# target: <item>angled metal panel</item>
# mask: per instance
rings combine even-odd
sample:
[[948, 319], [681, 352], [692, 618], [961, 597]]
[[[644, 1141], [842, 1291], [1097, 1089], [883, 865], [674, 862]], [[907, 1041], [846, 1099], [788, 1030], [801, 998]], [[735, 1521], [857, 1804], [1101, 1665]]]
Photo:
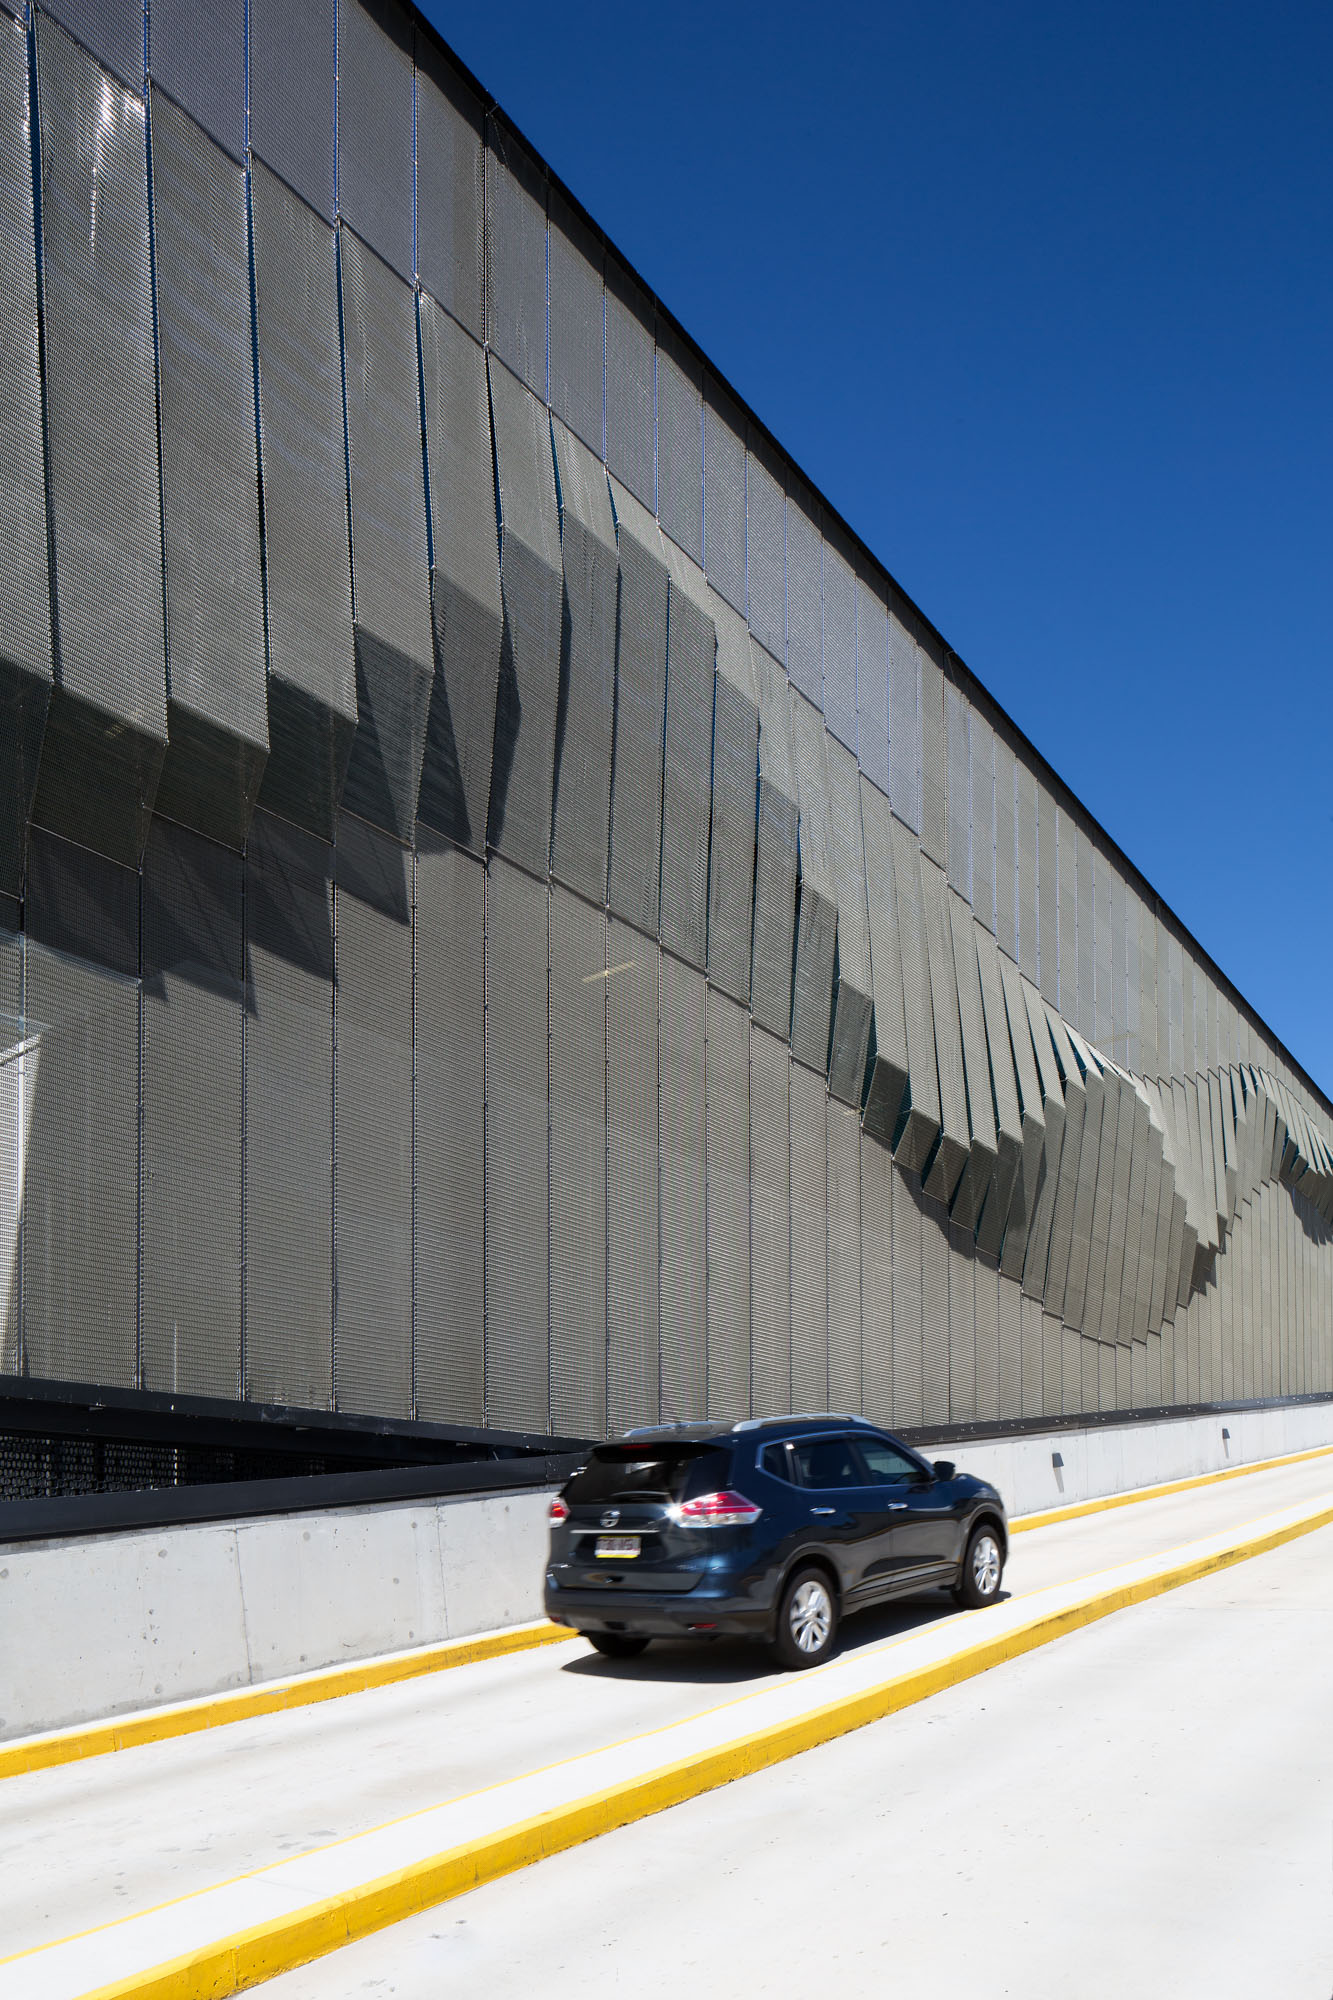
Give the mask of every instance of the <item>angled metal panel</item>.
[[862, 1309], [861, 1288], [861, 1199], [858, 1125], [855, 1112], [830, 1099], [826, 1103], [828, 1194], [828, 1244], [829, 1398], [836, 1408], [859, 1413], [863, 1404]]
[[974, 1235], [985, 1203], [995, 1190], [998, 1149], [994, 1101], [975, 936], [976, 927], [967, 903], [950, 892], [947, 899], [954, 958], [970, 1142], [969, 1155], [953, 1205], [953, 1221]]
[[249, 240], [245, 175], [172, 102], [154, 90], [151, 99], [154, 189], [153, 213], [157, 314], [170, 739], [155, 800], [157, 811], [233, 847], [244, 843], [268, 751], [265, 644], [249, 279]]
[[786, 506], [787, 603], [787, 641], [786, 664], [793, 686], [817, 705], [822, 701], [822, 544], [819, 531], [817, 504], [808, 489], [798, 483], [788, 491]]
[[139, 885], [135, 873], [34, 828], [30, 839], [25, 899], [24, 1004], [35, 1074], [25, 1077], [26, 1144], [22, 1193], [22, 1370], [40, 1378], [128, 1387], [137, 1385], [140, 1011], [138, 971]]
[[360, 238], [405, 280], [413, 279], [415, 166], [413, 27], [409, 12], [395, 0], [338, 0], [337, 200], [339, 212]]
[[544, 876], [549, 865], [555, 745], [560, 672], [563, 590], [558, 517], [548, 413], [514, 376], [492, 359], [489, 364], [492, 419], [499, 493], [501, 581], [504, 617], [487, 839], [501, 854]]
[[1113, 1053], [1116, 1060], [1130, 1068], [1124, 1012], [1125, 978], [1125, 880], [1100, 850], [1094, 854], [1094, 934], [1096, 1034], [1099, 1045]]
[[826, 725], [832, 735], [855, 755], [857, 747], [856, 656], [856, 581], [850, 563], [836, 541], [825, 535], [823, 559], [823, 706]]
[[564, 595], [560, 708], [557, 728], [551, 864], [553, 874], [601, 906], [606, 897], [613, 736], [615, 713], [615, 662], [618, 572], [615, 528], [604, 467], [556, 418], [553, 423], [558, 479]]
[[615, 739], [612, 778], [608, 899], [612, 911], [651, 935], [658, 931], [661, 870], [663, 743], [667, 672], [669, 576], [658, 526], [650, 513], [624, 488], [611, 481], [616, 527], [619, 582], [617, 633]]
[[457, 323], [424, 294], [418, 300], [432, 548], [431, 598], [435, 656], [418, 801], [418, 816], [427, 826], [481, 855], [485, 849], [504, 624], [489, 395], [484, 351]]
[[874, 1057], [863, 1117], [866, 1131], [891, 1148], [897, 1137], [911, 1078], [904, 1000], [904, 969], [893, 854], [892, 817], [888, 799], [862, 774], [860, 782], [861, 817], [863, 828], [874, 1016]]
[[972, 708], [969, 717], [969, 749], [971, 766], [972, 866], [972, 905], [978, 921], [994, 934], [996, 927], [995, 898], [996, 853], [995, 738], [990, 723]]
[[[1040, 1233], [1030, 1239], [1024, 1277], [1025, 1289], [1033, 1289], [1043, 1300], [1048, 1310], [1059, 1314], [1064, 1304], [1071, 1252], [1076, 1198], [1083, 1177], [1082, 1154], [1086, 1145], [1092, 1161], [1100, 1135], [1100, 1096], [1096, 1096], [1089, 1119], [1086, 1081], [1063, 1021], [1044, 1001], [1040, 1010], [1044, 1014], [1061, 1076], [1065, 1106], [1065, 1119], [1058, 1176], [1053, 1189], [1046, 1259], [1042, 1262]], [[1034, 1041], [1038, 1026], [1034, 1020]]]
[[781, 466], [764, 439], [751, 428], [748, 437], [746, 468], [747, 525], [747, 615], [752, 635], [779, 661], [786, 659], [785, 499]]
[[600, 241], [558, 192], [552, 190], [549, 207], [550, 404], [557, 417], [600, 459], [604, 448], [604, 326], [603, 253]]
[[406, 842], [416, 817], [433, 677], [433, 640], [415, 310], [412, 290], [349, 230], [340, 231], [340, 242], [356, 670], [359, 719], [342, 800], [348, 809]]
[[921, 653], [914, 636], [895, 612], [890, 615], [888, 650], [889, 750], [889, 794], [895, 814], [918, 833], [921, 828], [921, 782], [922, 732], [921, 715], [922, 681]]
[[862, 1412], [874, 1421], [887, 1424], [894, 1420], [894, 1365], [892, 1319], [893, 1268], [891, 1200], [894, 1170], [890, 1154], [873, 1140], [861, 1134], [861, 1204]]
[[340, 818], [335, 856], [334, 1271], [334, 1392], [339, 1409], [397, 1417], [413, 1415], [412, 1300], [414, 1019], [410, 856], [384, 834], [348, 815]]
[[966, 1227], [950, 1222], [947, 1231], [947, 1277], [949, 1297], [949, 1341], [948, 1364], [949, 1413], [951, 1423], [972, 1421], [977, 1414], [976, 1325], [975, 1321], [974, 1248], [970, 1232]]
[[909, 1067], [909, 1097], [905, 1118], [895, 1146], [895, 1160], [902, 1170], [920, 1174], [930, 1160], [941, 1130], [941, 1104], [919, 849], [914, 835], [896, 816], [891, 827], [894, 880], [898, 914], [906, 1033]]
[[325, 843], [260, 811], [255, 814], [245, 856], [245, 921], [247, 1005], [244, 1035], [245, 1131], [244, 1397], [248, 1400], [328, 1408], [333, 1385], [333, 951], [332, 852]]
[[752, 1308], [751, 1363], [753, 1408], [757, 1415], [773, 1415], [791, 1408], [791, 1287], [790, 1236], [789, 1055], [783, 1042], [752, 1026], [750, 1059], [751, 1265]]
[[[1021, 1283], [1027, 1247], [1048, 1162], [1055, 1171], [1063, 1129], [1063, 1098], [1052, 1052], [1046, 1072], [1039, 1068], [1022, 978], [1013, 960], [999, 953], [998, 964], [1020, 1113], [1021, 1159], [1013, 1183], [1000, 1256], [1000, 1269], [1005, 1276]], [[1048, 1116], [1046, 1087], [1048, 1080], [1056, 1098]], [[1003, 1042], [1005, 1028], [997, 1024], [997, 1038]], [[988, 1033], [993, 1013], [987, 998]], [[1003, 1133], [1005, 1112], [1001, 1111], [1001, 1129]]]
[[668, 611], [668, 650], [662, 818], [661, 935], [663, 944], [695, 967], [704, 966], [706, 949], [712, 736], [716, 637], [702, 572], [669, 539], [663, 542], [671, 577]]
[[1001, 949], [1014, 961], [1018, 959], [1018, 888], [1016, 775], [1014, 752], [998, 734], [993, 737], [995, 837], [995, 931]]
[[489, 864], [486, 907], [486, 1102], [485, 1241], [486, 1319], [484, 1361], [486, 1421], [498, 1427], [546, 1431], [550, 1422], [550, 1241], [548, 1161], [548, 888], [496, 857]]
[[[1000, 954], [990, 931], [976, 924], [973, 929], [979, 968], [986, 1047], [994, 1105], [997, 1155], [996, 1166], [977, 1228], [978, 1248], [998, 1259], [1003, 1244], [1024, 1151], [1024, 1127], [1003, 989]], [[1028, 1209], [1021, 1205], [1020, 1212], [1024, 1228]]]
[[903, 1426], [917, 1425], [921, 1419], [923, 1383], [922, 1255], [921, 1238], [923, 1219], [918, 1177], [898, 1171], [892, 1175], [891, 1188], [893, 1274], [892, 1279], [893, 1397], [894, 1422]]
[[156, 1392], [236, 1398], [241, 1392], [242, 1246], [243, 1017], [242, 864], [237, 855], [163, 822], [155, 822], [145, 853], [141, 894], [142, 1002], [141, 1352], [143, 1387]]
[[416, 263], [421, 285], [478, 343], [484, 338], [484, 253], [483, 204], [484, 106], [432, 37], [418, 27], [416, 35]]
[[889, 619], [886, 605], [876, 589], [863, 578], [858, 578], [856, 589], [857, 621], [857, 751], [861, 771], [887, 796], [889, 790], [888, 671]]
[[249, 82], [249, 140], [254, 153], [326, 221], [332, 221], [334, 209], [335, 0], [248, 0]]
[[1067, 1027], [1067, 1035], [1082, 1069], [1086, 1108], [1074, 1199], [1070, 1218], [1071, 1240], [1063, 1294], [1048, 1281], [1046, 1308], [1060, 1314], [1066, 1324], [1082, 1331], [1090, 1297], [1099, 1322], [1101, 1287], [1104, 1282], [1111, 1181], [1119, 1114], [1118, 1081], [1111, 1072], [1104, 1073], [1094, 1053], [1074, 1029]]
[[138, 865], [167, 740], [161, 526], [145, 109], [44, 15], [37, 21], [37, 76], [41, 134], [41, 218], [49, 491], [59, 645], [33, 815], [50, 829], [127, 865]]
[[922, 852], [942, 869], [948, 865], [948, 804], [947, 741], [944, 702], [944, 678], [938, 663], [930, 651], [923, 646], [920, 650], [921, 751], [920, 760], [920, 828]]
[[[611, 1434], [639, 1422], [655, 1422], [659, 1413], [659, 1265], [660, 1247], [658, 1164], [658, 994], [660, 953], [656, 945], [612, 919], [607, 942], [608, 966], [614, 969], [606, 984], [607, 1086], [607, 1427]], [[744, 1210], [748, 1228], [748, 1188]]]
[[746, 477], [745, 422], [738, 409], [714, 378], [706, 376], [704, 386], [703, 425], [704, 566], [710, 585], [744, 618], [746, 609]]
[[333, 231], [271, 174], [255, 163], [251, 183], [267, 620], [269, 651], [268, 714], [270, 751], [259, 803], [324, 838], [331, 839], [357, 719], [336, 259]]
[[26, 34], [18, 22], [0, 21], [0, 591], [5, 607], [4, 633], [0, 643], [0, 893], [16, 895], [21, 885], [27, 826], [36, 785], [53, 674], [51, 614], [47, 535], [45, 450], [37, 305], [37, 285], [28, 70]]
[[744, 1004], [749, 1002], [755, 870], [758, 711], [748, 632], [741, 616], [710, 589], [710, 598], [717, 639], [712, 752], [712, 830], [710, 852], [707, 958], [710, 980]]
[[851, 752], [831, 737], [825, 742], [831, 808], [831, 856], [838, 907], [837, 975], [828, 1084], [833, 1094], [860, 1109], [873, 1019], [873, 991], [866, 877], [866, 861], [857, 765]]
[[547, 396], [547, 180], [544, 166], [493, 112], [487, 117], [484, 166], [487, 330], [488, 348], [542, 401]]
[[1019, 758], [1015, 765], [1016, 812], [1018, 961], [1024, 976], [1035, 984], [1039, 983], [1040, 965], [1038, 946], [1039, 911], [1037, 793], [1034, 775]]
[[702, 485], [703, 481], [703, 440], [702, 369], [666, 329], [659, 329], [657, 360], [657, 510], [663, 531], [697, 564], [703, 563]]
[[[1046, 1131], [1037, 1189], [1022, 1260], [1022, 1283], [1024, 1292], [1039, 1300], [1044, 1296], [1050, 1254], [1051, 1237], [1063, 1155], [1066, 1117], [1065, 1077], [1058, 1061], [1044, 1002], [1033, 984], [1020, 975], [1019, 1002], [1027, 1014], [1042, 1096]], [[1011, 1010], [1011, 1032], [1017, 1033], [1017, 1013]]]
[[1099, 1208], [1107, 1212], [1107, 1246], [1100, 1293], [1100, 1309], [1095, 1327], [1088, 1327], [1102, 1341], [1114, 1341], [1117, 1335], [1128, 1223], [1128, 1203], [1134, 1129], [1138, 1106], [1136, 1097], [1128, 1080], [1115, 1070], [1108, 1068], [1105, 1075], [1114, 1079], [1119, 1102], [1116, 1144], [1112, 1165], [1109, 1204], [1099, 1200]]
[[828, 1062], [837, 926], [837, 905], [830, 849], [830, 811], [824, 725], [820, 712], [798, 695], [792, 694], [792, 731], [799, 806], [799, 845], [800, 879], [795, 958], [792, 1028], [792, 1054], [823, 1074]]
[[749, 1106], [750, 1024], [744, 1009], [712, 988], [706, 999], [706, 1133], [708, 1416], [718, 1420], [737, 1420], [751, 1412], [750, 1158], [750, 1110]]
[[661, 1420], [667, 1422], [702, 1420], [707, 1397], [705, 1109], [705, 983], [702, 974], [666, 955], [661, 958], [659, 1069], [660, 1231]]
[[791, 1204], [791, 1399], [796, 1408], [817, 1410], [829, 1406], [828, 1236], [829, 1232], [826, 1101], [822, 1080], [799, 1064], [791, 1064], [789, 1080]]
[[1151, 1172], [1151, 1124], [1147, 1097], [1140, 1087], [1133, 1084], [1135, 1100], [1132, 1127], [1124, 1261], [1115, 1336], [1121, 1343], [1146, 1338], [1153, 1241], [1157, 1220], [1155, 1198], [1151, 1213], [1148, 1208]]
[[650, 298], [610, 252], [605, 259], [605, 411], [606, 457], [609, 470], [650, 512], [656, 509], [656, 375], [653, 308]]
[[751, 654], [759, 711], [759, 770], [751, 1008], [756, 1022], [788, 1040], [791, 1032], [797, 877], [798, 803], [788, 681], [778, 662], [752, 641]]
[[1103, 1046], [1110, 1036], [1103, 1037], [1098, 1026], [1097, 999], [1097, 931], [1094, 886], [1094, 849], [1086, 829], [1078, 827], [1076, 847], [1077, 1017], [1086, 1037]]
[[480, 1425], [484, 1420], [485, 971], [484, 948], [486, 878], [482, 864], [447, 841], [422, 833], [418, 839], [414, 895], [415, 995], [414, 1084], [414, 1398], [417, 1415], [424, 1420]]
[[246, 0], [218, 0], [205, 11], [192, 0], [154, 0], [149, 12], [148, 66], [153, 78], [237, 162], [244, 159], [246, 96]]
[[[1058, 874], [1058, 995], [1056, 1003], [1067, 1022], [1089, 1035], [1091, 1031], [1084, 1025], [1079, 993], [1078, 962], [1078, 916], [1079, 898], [1078, 857], [1079, 839], [1075, 822], [1061, 805], [1055, 811], [1056, 862]], [[1046, 976], [1043, 966], [1043, 990]]]
[[920, 868], [925, 937], [930, 978], [931, 1006], [940, 1091], [941, 1129], [938, 1146], [922, 1182], [925, 1194], [947, 1205], [953, 1200], [969, 1156], [970, 1142], [957, 989], [948, 912], [948, 889], [943, 873], [922, 854]]
[[947, 803], [946, 832], [947, 877], [951, 888], [968, 902], [972, 900], [971, 840], [971, 755], [969, 739], [969, 706], [961, 690], [949, 681], [944, 684]]
[[138, 0], [50, 0], [48, 12], [103, 64], [136, 92], [142, 87], [144, 60], [144, 12]]
[[606, 1005], [610, 983], [605, 915], [556, 885], [551, 893], [549, 1015], [551, 1335], [551, 1425], [557, 1434], [597, 1437], [607, 1434], [607, 1072]]
[[1037, 874], [1037, 982], [1044, 998], [1052, 1006], [1059, 1007], [1060, 927], [1059, 921], [1060, 907], [1057, 829], [1057, 808], [1049, 793], [1038, 779], [1036, 784]]

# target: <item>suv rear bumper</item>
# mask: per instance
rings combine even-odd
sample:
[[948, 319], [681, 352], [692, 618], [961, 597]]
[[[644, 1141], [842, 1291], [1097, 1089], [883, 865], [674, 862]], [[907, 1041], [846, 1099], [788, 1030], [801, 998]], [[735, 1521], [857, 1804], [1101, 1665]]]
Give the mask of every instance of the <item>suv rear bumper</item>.
[[628, 1635], [658, 1637], [767, 1636], [772, 1628], [773, 1610], [749, 1598], [711, 1597], [695, 1591], [688, 1594], [571, 1589], [546, 1585], [544, 1606], [549, 1619], [581, 1632], [611, 1631]]

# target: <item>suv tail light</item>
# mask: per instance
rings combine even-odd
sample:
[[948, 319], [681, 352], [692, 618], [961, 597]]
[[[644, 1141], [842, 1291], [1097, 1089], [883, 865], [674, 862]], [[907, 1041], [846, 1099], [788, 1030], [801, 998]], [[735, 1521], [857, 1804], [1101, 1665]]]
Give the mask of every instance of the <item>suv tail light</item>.
[[697, 1528], [753, 1525], [761, 1517], [762, 1509], [736, 1491], [727, 1490], [694, 1498], [681, 1504], [675, 1511], [678, 1525]]
[[548, 1519], [553, 1523], [561, 1523], [569, 1519], [570, 1509], [563, 1498], [558, 1495], [551, 1501], [548, 1513]]

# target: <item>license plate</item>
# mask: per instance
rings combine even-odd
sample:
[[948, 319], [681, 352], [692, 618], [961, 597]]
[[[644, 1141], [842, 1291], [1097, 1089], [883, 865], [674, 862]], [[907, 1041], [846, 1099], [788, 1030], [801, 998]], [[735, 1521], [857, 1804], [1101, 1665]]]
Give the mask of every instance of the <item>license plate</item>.
[[640, 1555], [640, 1537], [636, 1535], [601, 1535], [596, 1538], [595, 1553], [596, 1558], [623, 1559], [634, 1559]]

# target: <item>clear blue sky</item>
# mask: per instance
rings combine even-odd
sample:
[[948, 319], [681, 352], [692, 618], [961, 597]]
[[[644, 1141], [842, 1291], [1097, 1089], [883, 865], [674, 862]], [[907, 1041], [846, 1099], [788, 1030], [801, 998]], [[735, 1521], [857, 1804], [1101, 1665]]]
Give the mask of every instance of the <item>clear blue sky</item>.
[[676, 314], [1329, 1094], [1333, 1094], [1332, 786], [1333, 266], [1333, 11], [1325, 5], [952, 3], [797, 8], [783, 1], [611, 9], [582, 0], [455, 9], [430, 0], [426, 12]]

